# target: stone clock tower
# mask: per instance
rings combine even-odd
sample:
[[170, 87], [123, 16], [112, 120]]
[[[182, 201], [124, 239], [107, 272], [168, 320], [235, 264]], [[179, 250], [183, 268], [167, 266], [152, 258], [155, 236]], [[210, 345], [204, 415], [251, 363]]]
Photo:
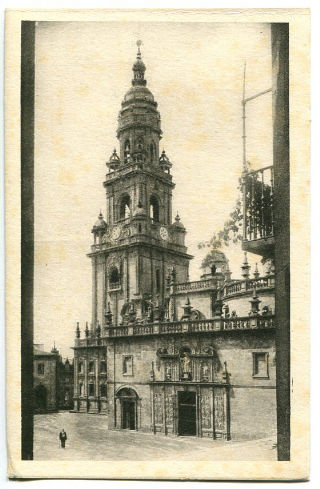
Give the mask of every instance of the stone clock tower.
[[177, 214], [172, 224], [172, 192], [174, 185], [170, 171], [172, 165], [164, 151], [159, 156], [159, 144], [162, 133], [160, 126], [160, 115], [157, 109], [157, 105], [144, 77], [146, 69], [141, 57], [139, 40], [137, 58], [133, 66], [133, 78], [131, 87], [124, 97], [118, 119], [117, 137], [120, 144], [120, 157], [115, 149], [107, 163], [108, 171], [104, 185], [106, 192], [106, 220], [100, 215], [92, 230], [95, 240], [89, 255], [92, 261], [92, 294], [93, 298], [92, 329], [111, 323], [115, 325], [125, 324], [132, 319], [141, 323], [168, 317], [168, 302], [166, 297], [169, 283], [174, 275], [177, 282], [186, 282], [188, 278], [189, 255], [185, 246], [185, 237], [186, 231]]

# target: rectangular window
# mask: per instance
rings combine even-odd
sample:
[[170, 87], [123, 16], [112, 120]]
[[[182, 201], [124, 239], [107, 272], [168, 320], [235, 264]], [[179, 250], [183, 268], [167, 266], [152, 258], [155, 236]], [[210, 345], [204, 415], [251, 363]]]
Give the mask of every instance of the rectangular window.
[[38, 369], [37, 367], [38, 375], [44, 375], [44, 363], [38, 363]]
[[131, 356], [124, 356], [123, 359], [123, 375], [133, 375], [133, 357]]
[[268, 353], [262, 352], [253, 352], [253, 377], [265, 378], [269, 378], [268, 363]]
[[95, 384], [91, 383], [89, 385], [89, 396], [94, 396], [94, 385]]
[[103, 397], [107, 397], [107, 386], [104, 384], [103, 383], [100, 387], [100, 396]]

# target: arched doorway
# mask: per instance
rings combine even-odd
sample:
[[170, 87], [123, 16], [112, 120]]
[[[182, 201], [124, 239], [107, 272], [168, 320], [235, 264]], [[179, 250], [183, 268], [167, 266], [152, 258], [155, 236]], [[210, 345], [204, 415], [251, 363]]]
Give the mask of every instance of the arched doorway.
[[129, 388], [122, 388], [117, 394], [117, 398], [120, 402], [121, 416], [121, 429], [137, 430], [137, 401], [138, 397], [136, 393], [133, 389]]
[[39, 384], [34, 390], [34, 404], [35, 410], [39, 411], [43, 411], [47, 409], [47, 391], [46, 387], [41, 384]]

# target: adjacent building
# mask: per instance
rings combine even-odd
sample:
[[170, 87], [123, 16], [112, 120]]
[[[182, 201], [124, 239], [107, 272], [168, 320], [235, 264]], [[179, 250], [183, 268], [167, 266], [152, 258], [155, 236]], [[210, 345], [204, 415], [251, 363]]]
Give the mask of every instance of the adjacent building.
[[50, 352], [45, 351], [42, 344], [34, 344], [34, 359], [33, 364], [34, 368], [33, 381], [33, 389], [34, 413], [41, 413], [54, 412], [61, 409], [72, 409], [73, 381], [73, 366], [67, 358], [64, 362], [55, 346]]
[[[232, 279], [227, 258], [221, 251], [212, 255], [212, 261], [198, 281], [190, 281], [188, 272], [190, 259], [185, 243], [186, 230], [179, 216], [172, 217], [172, 203], [174, 184], [171, 172], [172, 165], [167, 154], [158, 150], [161, 137], [160, 117], [154, 97], [146, 85], [145, 68], [139, 48], [134, 66], [132, 85], [124, 97], [119, 115], [117, 133], [120, 147], [119, 156], [115, 149], [107, 163], [108, 171], [104, 184], [106, 195], [105, 219], [101, 212], [92, 230], [93, 242], [89, 255], [92, 265], [92, 318], [90, 326], [86, 323], [83, 339], [77, 323], [74, 351], [74, 411], [107, 414], [110, 428], [147, 431], [156, 434], [188, 435], [218, 439], [238, 439], [268, 436], [276, 431], [276, 400], [274, 288], [272, 195], [273, 191], [272, 168], [243, 174], [244, 212], [244, 250], [260, 254], [265, 260], [265, 271], [260, 273], [257, 267], [252, 273], [245, 253], [240, 279]], [[258, 211], [259, 202], [263, 202], [263, 213]]]

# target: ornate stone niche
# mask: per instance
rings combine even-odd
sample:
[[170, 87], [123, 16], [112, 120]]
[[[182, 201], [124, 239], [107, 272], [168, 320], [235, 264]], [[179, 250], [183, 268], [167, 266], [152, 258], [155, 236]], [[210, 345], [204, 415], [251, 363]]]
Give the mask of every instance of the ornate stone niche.
[[217, 362], [216, 361], [216, 353], [212, 346], [204, 348], [203, 351], [196, 351], [187, 346], [185, 346], [180, 348], [177, 352], [169, 353], [167, 348], [159, 348], [157, 351], [157, 359], [156, 361], [157, 373], [160, 373], [155, 377], [161, 377], [154, 380], [170, 382], [214, 382]]

